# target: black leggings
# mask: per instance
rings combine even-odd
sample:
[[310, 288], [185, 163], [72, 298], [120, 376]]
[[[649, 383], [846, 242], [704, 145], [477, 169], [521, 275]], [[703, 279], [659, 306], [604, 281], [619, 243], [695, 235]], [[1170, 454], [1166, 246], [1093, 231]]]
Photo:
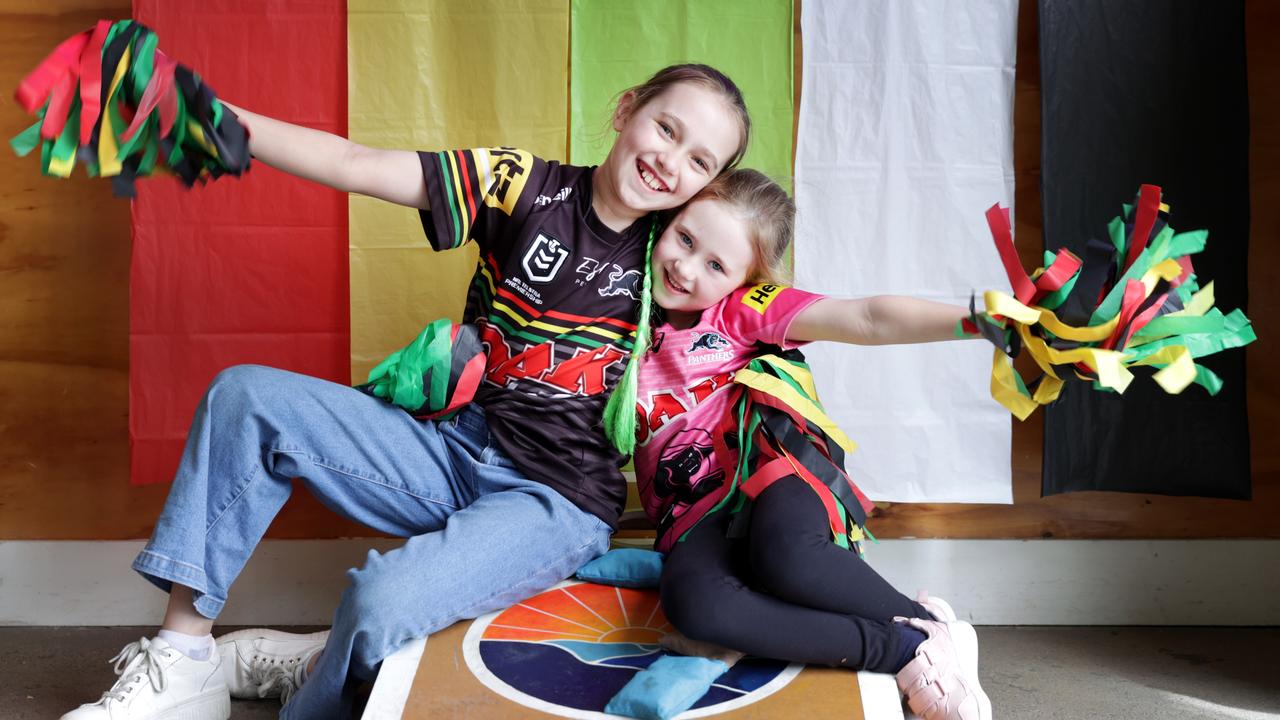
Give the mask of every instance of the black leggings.
[[668, 620], [686, 636], [762, 657], [891, 673], [900, 648], [892, 618], [899, 616], [933, 619], [922, 606], [899, 593], [853, 551], [841, 548], [832, 542], [826, 511], [817, 495], [801, 478], [790, 476], [776, 481], [756, 498], [747, 537], [733, 541], [724, 536], [732, 514], [723, 509], [703, 519], [667, 556], [661, 578], [661, 600]]

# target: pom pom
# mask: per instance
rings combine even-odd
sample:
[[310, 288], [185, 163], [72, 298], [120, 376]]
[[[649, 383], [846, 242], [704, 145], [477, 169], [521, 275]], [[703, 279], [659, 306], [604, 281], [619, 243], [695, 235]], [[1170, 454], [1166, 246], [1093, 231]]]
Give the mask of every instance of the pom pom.
[[[971, 299], [971, 316], [957, 327], [957, 335], [983, 335], [997, 347], [993, 357], [991, 395], [1022, 420], [1039, 406], [1054, 402], [1070, 375], [1092, 382], [1096, 389], [1123, 393], [1133, 378], [1131, 366], [1158, 367], [1153, 379], [1167, 392], [1177, 394], [1194, 382], [1215, 395], [1223, 384], [1218, 376], [1192, 359], [1250, 343], [1256, 339], [1248, 318], [1238, 309], [1226, 314], [1213, 307], [1213, 283], [1199, 288], [1190, 256], [1204, 249], [1208, 231], [1174, 232], [1168, 223], [1169, 207], [1161, 202], [1160, 187], [1142, 185], [1136, 202], [1109, 224], [1109, 241], [1089, 240], [1083, 260], [1065, 249], [1045, 254], [1045, 266], [1027, 276], [1013, 247], [1008, 208], [992, 207], [986, 217], [1015, 294], [991, 290], [984, 294], [986, 311], [978, 314]], [[1025, 347], [1043, 374], [1026, 384], [1010, 361]]]
[[484, 348], [475, 325], [455, 325], [447, 318], [433, 321], [407, 346], [394, 352], [370, 371], [367, 381], [356, 389], [400, 407], [419, 420], [442, 418], [447, 416], [472, 400], [483, 375], [485, 364]]
[[129, 19], [113, 23], [104, 20], [63, 42], [21, 82], [16, 92], [17, 102], [29, 113], [38, 115], [40, 120], [10, 141], [17, 155], [25, 156], [40, 146], [42, 173], [57, 177], [69, 177], [78, 158], [91, 176], [112, 177], [113, 190], [117, 196], [134, 197], [134, 179], [150, 175], [158, 165], [179, 176], [187, 186], [226, 174], [239, 175], [249, 168], [248, 135], [233, 113], [221, 104], [196, 73], [177, 63], [157, 49], [157, 36], [146, 27]]

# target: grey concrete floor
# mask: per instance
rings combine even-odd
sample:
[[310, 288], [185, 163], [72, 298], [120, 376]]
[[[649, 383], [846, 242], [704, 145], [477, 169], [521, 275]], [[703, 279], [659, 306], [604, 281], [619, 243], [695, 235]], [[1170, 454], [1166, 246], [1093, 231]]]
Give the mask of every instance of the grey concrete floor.
[[[1280, 628], [1170, 628], [980, 627], [982, 681], [999, 718], [1121, 720], [1144, 718], [1179, 720], [1257, 720], [1280, 717], [1280, 654], [1273, 649], [1280, 645]], [[106, 661], [128, 642], [153, 631], [147, 628], [0, 628], [0, 720], [28, 720], [56, 718], [81, 703], [95, 700], [115, 679]], [[276, 718], [280, 705], [269, 701], [233, 701], [231, 717], [237, 720]], [[297, 632], [310, 632], [315, 628], [297, 628]]]

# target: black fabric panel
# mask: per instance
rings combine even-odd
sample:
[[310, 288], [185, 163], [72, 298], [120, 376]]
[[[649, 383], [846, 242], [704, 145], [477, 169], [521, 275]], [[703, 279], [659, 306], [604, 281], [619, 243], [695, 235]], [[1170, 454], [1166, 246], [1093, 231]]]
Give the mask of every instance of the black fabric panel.
[[[1053, 252], [1064, 245], [1082, 255], [1091, 237], [1106, 239], [1106, 226], [1143, 183], [1159, 185], [1171, 210], [1170, 224], [1178, 231], [1208, 228], [1208, 248], [1192, 258], [1201, 286], [1214, 279], [1219, 309], [1246, 308], [1249, 219], [1248, 176], [1248, 113], [1243, 0], [1038, 0], [1042, 83], [1042, 184], [1045, 246]], [[1224, 378], [1225, 386], [1215, 398], [1196, 385], [1173, 397], [1165, 394], [1142, 368], [1124, 395], [1094, 391], [1087, 382], [1069, 381], [1056, 405], [1046, 408], [1042, 494], [1098, 490], [1248, 499], [1251, 493], [1243, 350], [1233, 350], [1198, 360]]]

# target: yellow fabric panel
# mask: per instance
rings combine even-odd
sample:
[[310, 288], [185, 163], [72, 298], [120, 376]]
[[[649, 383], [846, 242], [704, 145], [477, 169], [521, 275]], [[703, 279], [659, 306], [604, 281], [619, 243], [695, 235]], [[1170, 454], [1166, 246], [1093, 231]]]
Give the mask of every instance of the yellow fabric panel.
[[[403, 0], [350, 0], [348, 4], [348, 135], [354, 142], [377, 147], [423, 150], [502, 146], [518, 146], [549, 160], [562, 160], [567, 156], [568, 0], [436, 0], [426, 3]], [[350, 201], [351, 360], [353, 381], [362, 381], [374, 365], [413, 337], [429, 322], [445, 315], [460, 320], [468, 284], [476, 265], [474, 245], [437, 254], [429, 248], [416, 211], [353, 195]]]

